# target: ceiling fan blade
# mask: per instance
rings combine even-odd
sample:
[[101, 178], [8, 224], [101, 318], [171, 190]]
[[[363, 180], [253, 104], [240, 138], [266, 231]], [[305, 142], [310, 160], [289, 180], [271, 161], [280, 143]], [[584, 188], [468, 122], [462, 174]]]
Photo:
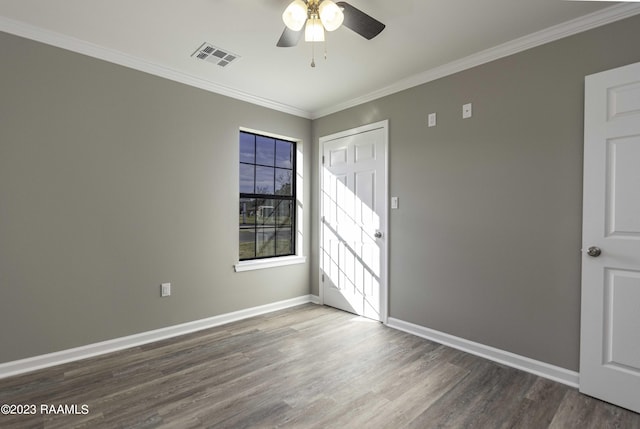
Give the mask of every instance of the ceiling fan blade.
[[276, 45], [278, 47], [293, 47], [297, 45], [300, 39], [302, 34], [302, 30], [296, 32], [292, 30], [287, 27], [286, 26], [281, 36]]
[[336, 2], [336, 4], [343, 9], [344, 18], [343, 25], [367, 39], [370, 40], [378, 35], [385, 27], [385, 25], [379, 21], [356, 8], [343, 1]]

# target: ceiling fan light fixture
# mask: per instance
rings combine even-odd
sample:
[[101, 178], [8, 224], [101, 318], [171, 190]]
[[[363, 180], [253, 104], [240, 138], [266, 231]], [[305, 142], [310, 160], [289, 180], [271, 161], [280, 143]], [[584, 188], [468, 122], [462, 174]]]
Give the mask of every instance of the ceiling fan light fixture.
[[344, 20], [344, 15], [342, 11], [333, 1], [329, 0], [324, 0], [319, 6], [318, 11], [320, 19], [325, 29], [330, 32], [335, 30], [339, 28], [342, 24]]
[[306, 24], [305, 31], [305, 42], [324, 42], [325, 39], [324, 34], [324, 28], [320, 19], [312, 17], [308, 19]]
[[307, 5], [301, 0], [295, 0], [284, 10], [282, 17], [283, 21], [287, 27], [293, 31], [300, 31], [305, 24], [307, 20]]

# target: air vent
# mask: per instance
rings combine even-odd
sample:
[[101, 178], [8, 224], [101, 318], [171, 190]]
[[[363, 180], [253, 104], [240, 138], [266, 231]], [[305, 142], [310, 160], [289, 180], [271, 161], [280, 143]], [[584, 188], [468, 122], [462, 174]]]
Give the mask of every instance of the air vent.
[[205, 42], [192, 54], [192, 57], [215, 64], [221, 67], [225, 67], [240, 58], [238, 55], [227, 50], [216, 47], [209, 43]]

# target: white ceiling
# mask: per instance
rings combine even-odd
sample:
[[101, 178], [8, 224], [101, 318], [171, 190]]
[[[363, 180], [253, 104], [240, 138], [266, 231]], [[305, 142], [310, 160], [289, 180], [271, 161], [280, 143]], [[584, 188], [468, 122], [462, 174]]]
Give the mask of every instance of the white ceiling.
[[[385, 23], [387, 27], [377, 38], [368, 41], [344, 27], [327, 34], [326, 49], [329, 57], [324, 61], [322, 44], [316, 44], [316, 68], [310, 68], [311, 44], [302, 41], [295, 48], [277, 48], [275, 44], [284, 28], [281, 15], [289, 0], [0, 0], [0, 30], [24, 36], [91, 55], [302, 116], [315, 117], [422, 82], [463, 65], [471, 57], [481, 62], [480, 54], [490, 52], [496, 57], [505, 54], [510, 42], [518, 39], [523, 47], [532, 42], [542, 29], [557, 39], [567, 26], [575, 32], [587, 23], [618, 19], [619, 15], [640, 13], [637, 4], [615, 5], [611, 3], [550, 0], [349, 0], [349, 3]], [[241, 59], [224, 69], [190, 56], [204, 41], [240, 55]]]

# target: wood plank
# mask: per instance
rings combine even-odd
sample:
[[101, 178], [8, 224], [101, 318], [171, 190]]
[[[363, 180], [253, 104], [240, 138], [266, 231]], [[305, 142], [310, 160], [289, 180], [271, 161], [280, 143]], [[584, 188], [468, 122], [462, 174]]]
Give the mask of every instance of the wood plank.
[[640, 415], [580, 394], [575, 389], [479, 358], [331, 308], [308, 304], [149, 344], [6, 379], [0, 380], [0, 404], [88, 404], [90, 413], [83, 415], [0, 415], [0, 427], [9, 429], [40, 428], [137, 428], [276, 427], [305, 428], [350, 427], [385, 428], [423, 427], [560, 428], [640, 428]]

